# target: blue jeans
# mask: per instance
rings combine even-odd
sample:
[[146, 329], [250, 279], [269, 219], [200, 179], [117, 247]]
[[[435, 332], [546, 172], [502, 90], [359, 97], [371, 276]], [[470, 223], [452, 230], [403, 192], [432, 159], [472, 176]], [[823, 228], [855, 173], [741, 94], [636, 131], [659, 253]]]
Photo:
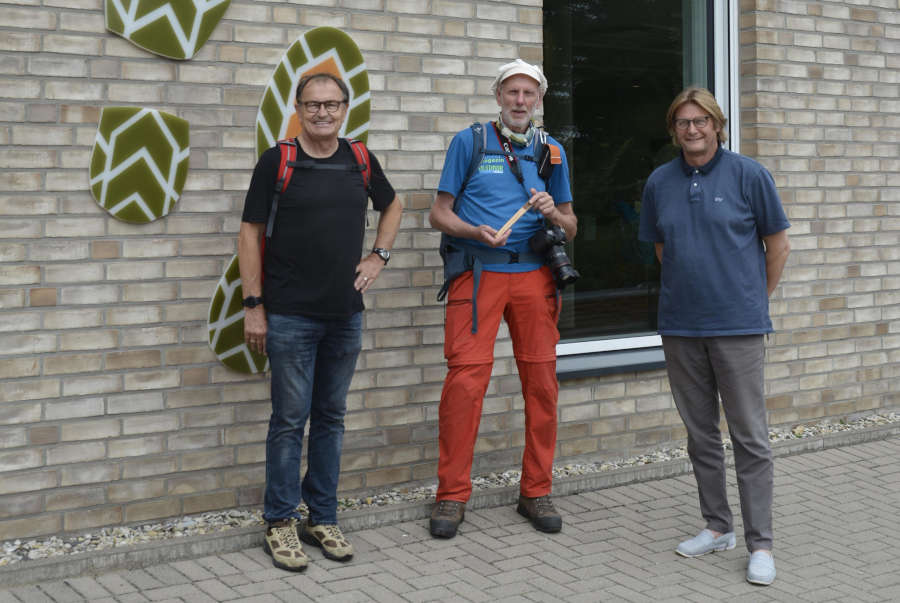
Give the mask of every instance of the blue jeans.
[[[269, 314], [266, 344], [272, 376], [271, 383], [272, 411], [266, 443], [266, 485], [264, 499], [264, 520], [271, 522], [292, 517], [300, 518], [297, 508], [301, 499], [307, 504], [311, 522], [315, 524], [336, 524], [337, 499], [336, 494], [339, 475], [347, 395], [361, 346], [361, 312], [345, 320], [321, 320], [298, 315]], [[304, 428], [308, 418], [310, 422], [307, 469], [301, 487], [299, 475]]]

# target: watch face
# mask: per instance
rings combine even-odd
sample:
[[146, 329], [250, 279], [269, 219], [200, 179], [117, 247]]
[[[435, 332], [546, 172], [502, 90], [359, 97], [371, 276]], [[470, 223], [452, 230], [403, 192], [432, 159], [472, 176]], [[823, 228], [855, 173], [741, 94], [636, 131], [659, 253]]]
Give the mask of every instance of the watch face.
[[379, 248], [374, 250], [374, 254], [375, 253], [386, 263], [390, 259], [391, 253], [389, 250]]

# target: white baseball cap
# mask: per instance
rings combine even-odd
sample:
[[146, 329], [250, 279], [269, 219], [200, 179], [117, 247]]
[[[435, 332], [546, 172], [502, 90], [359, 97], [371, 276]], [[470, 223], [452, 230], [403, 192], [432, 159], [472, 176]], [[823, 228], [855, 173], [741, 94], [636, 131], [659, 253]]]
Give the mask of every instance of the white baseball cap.
[[503, 65], [498, 68], [498, 74], [491, 86], [491, 91], [495, 93], [503, 81], [511, 76], [519, 74], [525, 75], [535, 80], [539, 84], [540, 92], [543, 96], [547, 89], [547, 81], [540, 66], [530, 64], [520, 59], [514, 61]]

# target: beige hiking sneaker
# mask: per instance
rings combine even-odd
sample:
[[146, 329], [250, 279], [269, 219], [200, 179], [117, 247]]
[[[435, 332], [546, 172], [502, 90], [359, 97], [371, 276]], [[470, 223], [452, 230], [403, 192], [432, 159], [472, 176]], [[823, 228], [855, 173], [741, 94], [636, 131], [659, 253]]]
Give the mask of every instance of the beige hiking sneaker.
[[294, 517], [279, 521], [270, 523], [266, 533], [263, 547], [265, 552], [272, 557], [274, 566], [287, 571], [301, 572], [305, 570], [308, 564], [308, 556], [302, 551], [302, 546], [298, 538], [297, 527], [297, 521]]
[[345, 562], [350, 560], [353, 556], [353, 548], [342, 533], [341, 529], [336, 525], [314, 525], [307, 521], [301, 524], [299, 531], [300, 538], [307, 544], [321, 548], [324, 556], [329, 559]]

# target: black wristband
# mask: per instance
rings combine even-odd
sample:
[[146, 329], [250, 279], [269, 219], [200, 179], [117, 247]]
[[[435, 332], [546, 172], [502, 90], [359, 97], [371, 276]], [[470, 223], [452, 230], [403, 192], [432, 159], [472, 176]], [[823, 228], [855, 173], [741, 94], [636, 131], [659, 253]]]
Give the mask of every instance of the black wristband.
[[242, 299], [242, 306], [249, 308], [254, 308], [263, 304], [263, 298], [258, 296], [249, 296]]

